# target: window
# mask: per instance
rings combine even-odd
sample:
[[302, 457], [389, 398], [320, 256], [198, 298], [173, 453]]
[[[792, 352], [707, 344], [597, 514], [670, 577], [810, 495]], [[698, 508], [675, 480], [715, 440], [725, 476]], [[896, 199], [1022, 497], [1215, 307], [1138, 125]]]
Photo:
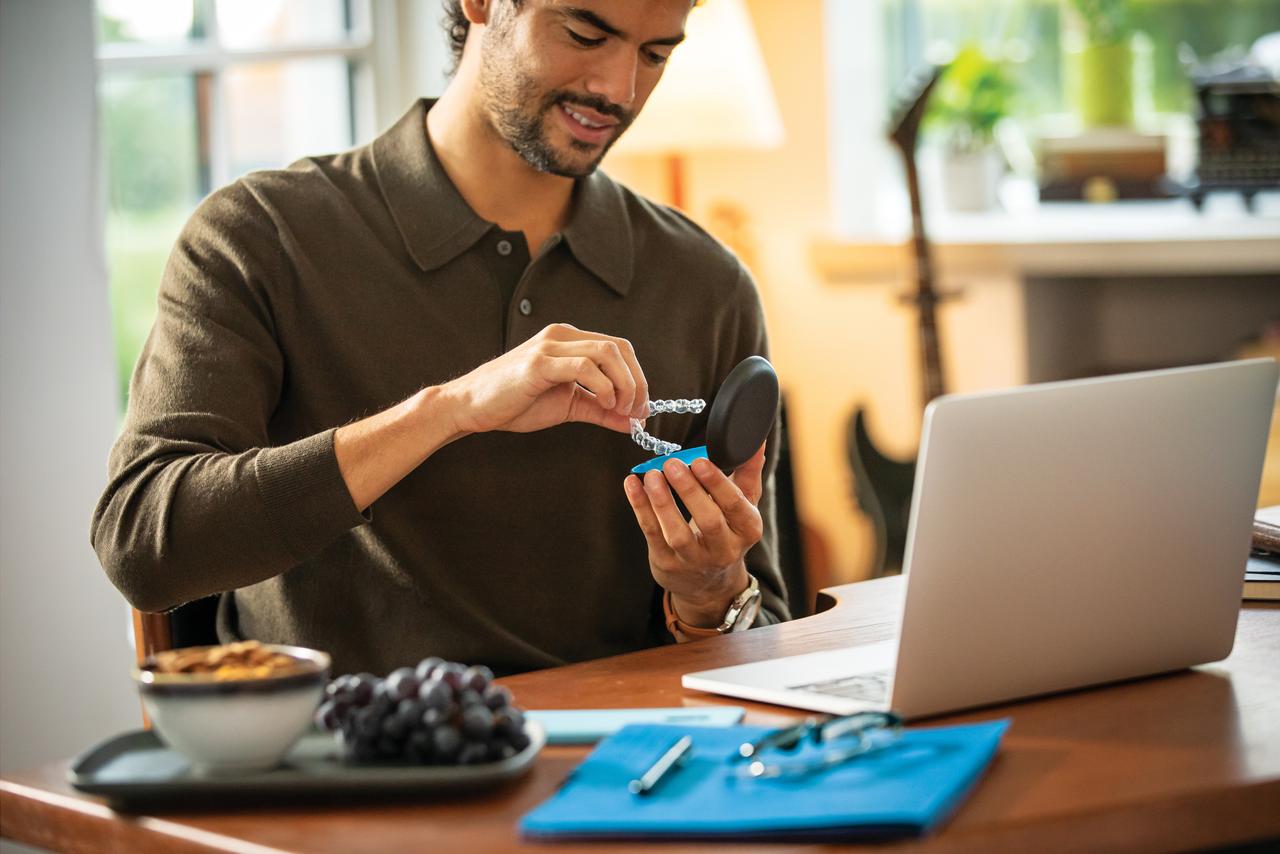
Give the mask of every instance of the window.
[[[844, 233], [878, 234], [907, 228], [907, 206], [898, 157], [883, 140], [884, 127], [902, 83], [929, 58], [953, 52], [970, 42], [1011, 62], [1018, 89], [1011, 108], [1011, 117], [1033, 134], [1036, 128], [1061, 128], [1072, 119], [1072, 96], [1065, 50], [1073, 25], [1066, 10], [1070, 0], [876, 0], [868, 3], [827, 0], [832, 101], [832, 139], [837, 191], [837, 222]], [[1194, 112], [1194, 98], [1179, 57], [1180, 46], [1187, 45], [1202, 59], [1230, 50], [1244, 50], [1265, 33], [1280, 31], [1280, 4], [1274, 0], [1124, 0], [1130, 28], [1139, 34], [1135, 66], [1134, 111], [1138, 124], [1192, 133], [1187, 116]], [[928, 182], [928, 167], [922, 162], [923, 180]]]
[[[945, 45], [953, 49], [970, 40], [1015, 60], [1023, 87], [1017, 115], [1037, 116], [1069, 110], [1060, 34], [1070, 26], [1063, 11], [1069, 0], [879, 0], [887, 45], [888, 79], [900, 80], [924, 61], [932, 46]], [[1128, 25], [1141, 36], [1146, 91], [1142, 92], [1139, 107], [1157, 113], [1185, 113], [1193, 110], [1193, 98], [1178, 56], [1180, 44], [1190, 46], [1201, 59], [1235, 47], [1246, 48], [1265, 33], [1280, 30], [1280, 5], [1274, 0], [1126, 0]]]
[[156, 293], [167, 256], [185, 220], [205, 195], [250, 170], [283, 167], [302, 156], [339, 151], [371, 138], [378, 123], [404, 106], [396, 102], [375, 114], [375, 95], [386, 102], [386, 87], [375, 88], [375, 68], [384, 68], [387, 60], [375, 51], [375, 13], [388, 17], [395, 7], [372, 0], [97, 0], [100, 121], [106, 197], [106, 249], [121, 400], [126, 398], [129, 376], [155, 315]]

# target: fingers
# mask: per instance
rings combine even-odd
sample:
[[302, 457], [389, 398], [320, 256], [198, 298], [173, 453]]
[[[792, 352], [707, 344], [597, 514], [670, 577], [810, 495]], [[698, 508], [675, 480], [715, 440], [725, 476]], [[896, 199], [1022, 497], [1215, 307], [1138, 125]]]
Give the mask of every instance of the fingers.
[[556, 344], [556, 349], [575, 354], [581, 354], [594, 360], [598, 367], [609, 379], [613, 385], [615, 405], [607, 408], [614, 409], [619, 415], [628, 416], [634, 411], [637, 384], [630, 367], [624, 358], [618, 345], [613, 340], [589, 340]]
[[688, 566], [700, 566], [705, 563], [696, 535], [677, 507], [667, 482], [661, 473], [655, 470], [651, 470], [644, 475], [644, 491], [660, 529], [666, 545]]
[[628, 416], [647, 417], [648, 387], [629, 342], [624, 339], [584, 332], [566, 324], [552, 324], [520, 345], [449, 383], [460, 406], [455, 418], [459, 432], [473, 433], [499, 429], [517, 432], [540, 430], [571, 420], [596, 424], [621, 432], [629, 432]]
[[604, 408], [593, 394], [579, 385], [565, 386], [571, 395], [567, 420], [592, 424], [623, 433], [630, 433], [630, 419], [626, 416], [620, 415], [614, 410]]
[[648, 415], [649, 392], [646, 378], [630, 342], [622, 338], [616, 338], [615, 342], [621, 355], [627, 366], [635, 384], [635, 392], [629, 416], [644, 420]]
[[559, 356], [543, 353], [533, 361], [533, 368], [544, 382], [551, 384], [577, 383], [593, 394], [599, 405], [608, 410], [612, 410], [618, 405], [613, 381], [605, 374], [594, 360], [585, 355], [569, 356]]
[[729, 527], [740, 537], [753, 543], [759, 540], [763, 533], [761, 518], [756, 505], [762, 490], [760, 484], [760, 473], [762, 465], [756, 465], [756, 459], [763, 460], [763, 453], [759, 453], [735, 472], [733, 480], [727, 477], [707, 459], [694, 460], [692, 471], [700, 486], [709, 495], [723, 515]]
[[663, 535], [662, 529], [639, 477], [630, 474], [624, 481], [624, 489], [640, 528], [646, 540], [652, 560], [662, 565], [668, 565], [674, 561], [674, 555]]
[[[699, 568], [726, 566], [740, 559], [763, 536], [763, 524], [758, 510], [733, 482], [706, 460], [701, 460], [709, 471], [705, 478], [694, 474], [681, 461], [668, 461], [662, 472], [654, 470], [646, 473], [643, 482], [632, 476], [624, 484], [631, 505], [649, 545], [652, 559], [660, 564], [672, 557], [675, 561], [670, 567]], [[692, 524], [685, 520], [676, 503], [669, 485], [673, 486], [692, 516]]]
[[647, 417], [648, 391], [647, 381], [631, 344], [627, 339], [579, 330], [567, 324], [554, 324], [543, 330], [544, 351], [553, 356], [566, 357], [585, 356], [592, 359], [614, 384], [615, 403], [607, 408], [616, 409], [619, 414], [642, 419]]
[[673, 486], [688, 510], [702, 537], [704, 548], [714, 563], [727, 565], [738, 558], [742, 542], [727, 521], [722, 509], [683, 462], [670, 459], [663, 467], [663, 473], [667, 481]]

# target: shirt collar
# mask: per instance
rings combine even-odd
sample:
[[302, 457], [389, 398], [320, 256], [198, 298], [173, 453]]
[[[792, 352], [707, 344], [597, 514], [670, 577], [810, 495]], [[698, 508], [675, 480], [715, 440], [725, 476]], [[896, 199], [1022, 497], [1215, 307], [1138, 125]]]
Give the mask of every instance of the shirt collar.
[[[417, 265], [424, 271], [439, 268], [471, 247], [495, 225], [482, 219], [470, 208], [444, 170], [427, 138], [425, 116], [435, 100], [420, 99], [395, 125], [374, 140], [371, 147], [375, 173], [383, 195], [407, 249]], [[627, 209], [622, 188], [598, 170], [575, 183], [572, 213], [561, 235], [577, 261], [617, 293], [624, 296], [629, 290], [633, 267], [633, 245]]]
[[622, 188], [601, 171], [597, 170], [590, 175], [575, 182], [574, 204], [569, 221], [563, 231], [563, 236], [577, 260], [619, 295], [625, 296], [629, 290], [632, 278], [634, 249], [628, 212]]

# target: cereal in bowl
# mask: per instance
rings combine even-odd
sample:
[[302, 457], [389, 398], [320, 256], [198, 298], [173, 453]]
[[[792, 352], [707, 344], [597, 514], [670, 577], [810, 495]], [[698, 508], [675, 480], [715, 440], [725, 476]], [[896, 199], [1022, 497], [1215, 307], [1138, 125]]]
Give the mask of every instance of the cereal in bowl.
[[257, 641], [250, 640], [219, 646], [175, 650], [157, 653], [153, 659], [154, 665], [151, 669], [158, 673], [203, 675], [219, 681], [226, 680], [256, 679], [286, 675], [304, 669], [304, 663], [288, 655], [270, 650]]

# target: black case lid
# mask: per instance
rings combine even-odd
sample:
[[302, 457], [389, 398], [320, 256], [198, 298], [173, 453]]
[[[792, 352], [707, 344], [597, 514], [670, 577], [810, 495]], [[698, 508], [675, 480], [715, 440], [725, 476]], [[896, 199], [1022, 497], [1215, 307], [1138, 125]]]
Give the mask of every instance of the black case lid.
[[730, 373], [721, 386], [712, 404], [707, 427], [707, 447], [709, 459], [722, 470], [732, 470], [749, 460], [766, 440], [778, 411], [779, 387], [777, 375], [769, 362], [761, 356], [751, 356], [739, 363]]

